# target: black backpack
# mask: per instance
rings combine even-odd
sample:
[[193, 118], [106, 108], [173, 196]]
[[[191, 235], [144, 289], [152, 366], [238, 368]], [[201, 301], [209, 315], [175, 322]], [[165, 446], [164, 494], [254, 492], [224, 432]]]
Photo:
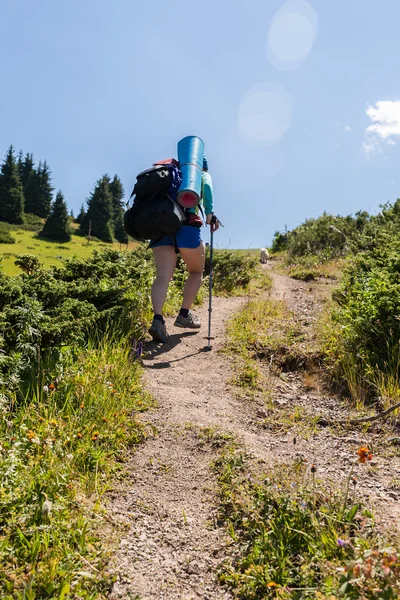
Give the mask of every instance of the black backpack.
[[124, 223], [125, 229], [129, 236], [138, 241], [157, 240], [168, 234], [173, 234], [177, 232], [186, 221], [185, 214], [176, 202], [167, 194], [158, 194], [153, 197], [142, 201], [135, 199], [132, 207], [127, 210], [124, 215]]
[[165, 235], [176, 233], [185, 221], [185, 214], [171, 196], [176, 194], [182, 180], [181, 171], [173, 164], [167, 165], [157, 165], [138, 174], [136, 183], [130, 197], [135, 196], [132, 207], [128, 208], [124, 215], [124, 223], [125, 229], [129, 236], [138, 241], [154, 240], [159, 239]]

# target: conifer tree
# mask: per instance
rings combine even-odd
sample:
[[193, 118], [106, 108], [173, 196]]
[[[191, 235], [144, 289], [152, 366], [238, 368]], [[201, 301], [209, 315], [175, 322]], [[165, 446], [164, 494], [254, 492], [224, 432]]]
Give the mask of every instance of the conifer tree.
[[20, 152], [18, 154], [18, 159], [17, 164], [18, 172], [21, 180], [22, 182], [22, 174], [23, 156], [23, 152], [21, 149]]
[[81, 224], [85, 216], [85, 211], [84, 206], [82, 203], [80, 211], [77, 216], [74, 220], [75, 223]]
[[25, 200], [25, 212], [34, 214], [42, 218], [47, 218], [50, 212], [52, 200], [53, 188], [51, 184], [51, 173], [46, 161], [43, 164], [40, 162], [37, 170], [32, 167], [24, 190]]
[[42, 168], [40, 172], [40, 195], [38, 201], [37, 212], [36, 214], [40, 217], [46, 218], [49, 216], [51, 208], [53, 192], [54, 189], [51, 183], [51, 172], [48, 165], [46, 161], [44, 161]]
[[113, 211], [112, 196], [109, 185], [109, 179], [106, 174], [97, 182], [93, 191], [87, 202], [87, 210], [80, 226], [81, 233], [88, 234], [90, 229], [92, 235], [105, 242], [113, 242]]
[[54, 203], [52, 204], [50, 213], [40, 234], [42, 236], [55, 241], [63, 242], [67, 242], [71, 240], [70, 225], [69, 226], [70, 220], [68, 213], [68, 208], [61, 191], [59, 191], [56, 196]]
[[123, 244], [128, 244], [129, 240], [128, 234], [126, 232], [124, 224], [124, 211], [121, 209], [119, 214], [117, 218], [114, 222], [114, 236], [116, 240]]
[[8, 150], [1, 168], [0, 177], [0, 220], [15, 224], [19, 224], [23, 223], [24, 199], [22, 187], [18, 171], [18, 167], [14, 153], [12, 144]]
[[125, 195], [125, 191], [120, 178], [115, 174], [113, 179], [109, 185], [112, 196], [113, 214], [114, 220], [118, 219], [121, 211], [123, 208], [123, 199]]
[[29, 177], [31, 173], [34, 169], [34, 165], [33, 154], [31, 153], [27, 153], [24, 159], [21, 164], [20, 169], [20, 176], [22, 185], [24, 190], [28, 181]]
[[38, 199], [40, 195], [40, 173], [42, 166], [40, 162], [38, 169], [32, 169], [30, 173], [26, 184], [24, 189], [25, 205], [25, 213], [31, 213], [37, 215], [37, 211]]
[[123, 199], [125, 195], [125, 191], [120, 178], [115, 174], [113, 180], [109, 183], [112, 196], [113, 211], [114, 233], [115, 238], [120, 242], [126, 244], [128, 243], [129, 239], [124, 227], [123, 217], [124, 213]]

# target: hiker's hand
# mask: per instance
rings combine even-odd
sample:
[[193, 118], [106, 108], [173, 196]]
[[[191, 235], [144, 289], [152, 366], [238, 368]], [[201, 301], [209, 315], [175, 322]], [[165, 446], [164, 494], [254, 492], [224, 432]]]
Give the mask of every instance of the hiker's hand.
[[212, 213], [206, 215], [206, 223], [210, 225], [210, 229], [212, 233], [213, 232], [217, 231], [221, 224], [217, 217]]

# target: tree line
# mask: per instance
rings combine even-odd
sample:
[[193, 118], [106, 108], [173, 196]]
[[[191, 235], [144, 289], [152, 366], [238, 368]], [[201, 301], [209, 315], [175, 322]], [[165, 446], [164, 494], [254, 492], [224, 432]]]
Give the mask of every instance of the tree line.
[[127, 243], [128, 239], [123, 223], [123, 199], [125, 194], [122, 182], [116, 174], [112, 180], [106, 173], [97, 181], [92, 192], [86, 202], [86, 211], [83, 204], [78, 216], [74, 220], [73, 213], [69, 214], [67, 205], [62, 192], [58, 191], [53, 199], [54, 190], [49, 166], [46, 161], [40, 162], [36, 168], [32, 152], [24, 155], [22, 151], [16, 156], [12, 144], [8, 149], [0, 169], [0, 221], [19, 226], [24, 224], [28, 214], [34, 215], [44, 221], [43, 228], [39, 235], [56, 241], [65, 242], [71, 240], [71, 219], [80, 225], [77, 233], [84, 235], [91, 235], [105, 242], [111, 242], [115, 239], [122, 243]]

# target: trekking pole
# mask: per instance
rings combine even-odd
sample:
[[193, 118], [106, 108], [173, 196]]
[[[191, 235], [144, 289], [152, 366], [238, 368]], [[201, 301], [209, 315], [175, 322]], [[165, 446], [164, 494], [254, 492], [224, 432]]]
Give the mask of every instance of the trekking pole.
[[212, 229], [211, 225], [216, 222], [216, 218], [217, 217], [213, 216], [210, 225], [210, 258], [209, 262], [210, 268], [209, 266], [210, 271], [209, 276], [209, 306], [208, 313], [209, 311], [208, 322], [208, 337], [207, 335], [208, 344], [206, 350], [210, 351], [212, 349], [211, 342], [212, 337], [211, 336], [211, 328], [212, 306], [212, 285], [213, 269], [212, 271], [213, 265], [213, 237], [214, 233]]

